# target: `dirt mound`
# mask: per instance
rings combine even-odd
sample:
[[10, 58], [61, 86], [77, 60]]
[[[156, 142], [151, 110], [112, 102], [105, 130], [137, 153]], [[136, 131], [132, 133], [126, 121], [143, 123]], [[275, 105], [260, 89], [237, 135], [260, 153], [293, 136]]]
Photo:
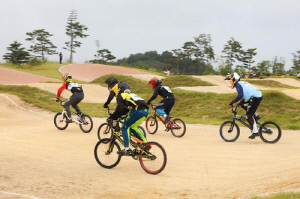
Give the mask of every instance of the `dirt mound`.
[[148, 75], [154, 75], [151, 73], [142, 71], [130, 68], [122, 67], [118, 66], [114, 66], [97, 64], [73, 64], [69, 65], [66, 65], [59, 70], [63, 73], [71, 73], [73, 77], [73, 78], [89, 82], [94, 80], [95, 79], [108, 74], [113, 73], [127, 75], [133, 75], [137, 76]]
[[48, 82], [50, 81], [55, 82], [59, 82], [59, 80], [51, 78], [41, 76], [23, 72], [18, 71], [1, 67], [0, 68], [0, 84], [26, 84], [40, 82]]

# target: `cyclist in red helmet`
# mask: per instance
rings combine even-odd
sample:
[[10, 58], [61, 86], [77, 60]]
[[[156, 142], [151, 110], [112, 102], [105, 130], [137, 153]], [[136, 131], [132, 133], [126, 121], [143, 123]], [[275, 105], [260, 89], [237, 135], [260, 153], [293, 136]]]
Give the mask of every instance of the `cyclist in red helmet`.
[[148, 106], [151, 102], [151, 101], [155, 100], [158, 95], [159, 95], [164, 98], [163, 99], [155, 108], [157, 113], [162, 116], [165, 117], [165, 122], [166, 124], [169, 119], [169, 115], [171, 111], [171, 110], [175, 103], [175, 99], [174, 95], [169, 87], [163, 84], [162, 83], [158, 78], [154, 77], [147, 83], [151, 85], [153, 90], [154, 90], [153, 94], [149, 100], [148, 99], [147, 104]]
[[60, 96], [63, 90], [67, 89], [73, 93], [71, 97], [65, 102], [64, 106], [67, 112], [68, 118], [67, 122], [69, 122], [69, 123], [74, 121], [72, 117], [71, 116], [71, 112], [69, 106], [72, 105], [72, 106], [76, 111], [79, 115], [80, 114], [82, 113], [78, 105], [84, 98], [84, 94], [81, 86], [74, 82], [71, 75], [69, 73], [65, 73], [62, 78], [64, 82], [62, 86], [58, 89], [57, 93], [56, 102], [60, 101]]

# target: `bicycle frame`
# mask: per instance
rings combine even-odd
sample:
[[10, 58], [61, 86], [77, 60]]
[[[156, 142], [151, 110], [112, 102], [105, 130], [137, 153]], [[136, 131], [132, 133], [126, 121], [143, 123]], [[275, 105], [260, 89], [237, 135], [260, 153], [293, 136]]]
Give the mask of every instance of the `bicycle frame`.
[[[149, 156], [150, 152], [145, 151], [140, 145], [140, 144], [144, 144], [144, 142], [136, 138], [132, 138], [131, 136], [129, 144], [134, 148], [132, 155], [132, 156], [134, 159], [139, 158], [151, 158], [151, 156]], [[105, 153], [107, 154], [111, 153], [113, 151], [114, 145], [114, 141], [117, 139], [124, 147], [124, 142], [122, 138], [121, 139], [122, 134], [121, 132], [113, 130], [113, 137], [110, 142], [109, 144], [108, 151]], [[117, 120], [117, 126], [119, 126], [119, 124], [120, 120]], [[111, 124], [110, 123], [110, 127], [113, 128]]]
[[[61, 105], [63, 108], [63, 110], [60, 116], [60, 120], [63, 120], [64, 115], [68, 116], [67, 115], [67, 112], [65, 108], [63, 103], [66, 101], [60, 101]], [[84, 123], [76, 119], [74, 120], [76, 124], [84, 124]], [[70, 110], [71, 112], [71, 114], [74, 114], [78, 116], [80, 115], [77, 115], [77, 113], [75, 113], [75, 112]]]
[[[165, 122], [161, 115], [159, 115], [156, 111], [155, 107], [157, 106], [153, 104], [151, 104], [151, 106], [154, 111], [154, 115], [152, 115], [156, 118], [158, 118], [165, 126]], [[173, 129], [174, 128], [173, 125], [174, 124], [173, 121], [169, 120], [170, 123], [171, 121], [171, 125], [168, 124], [166, 127], [169, 129]]]
[[[238, 106], [240, 106], [240, 104], [238, 104], [235, 106], [232, 105], [232, 113], [234, 114], [233, 117], [233, 124], [232, 124], [230, 129], [228, 129], [232, 131], [233, 128], [236, 120], [238, 121], [251, 130], [252, 130], [251, 126], [249, 124], [242, 120], [242, 118], [246, 118], [246, 116], [237, 117], [237, 111], [236, 111]], [[256, 121], [256, 122], [259, 127], [261, 127], [261, 124], [260, 123]]]

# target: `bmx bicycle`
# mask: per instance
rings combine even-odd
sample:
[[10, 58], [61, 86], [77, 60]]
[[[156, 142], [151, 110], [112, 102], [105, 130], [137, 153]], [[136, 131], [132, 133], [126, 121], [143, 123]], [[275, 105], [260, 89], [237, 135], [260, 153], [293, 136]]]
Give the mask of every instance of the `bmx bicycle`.
[[[93, 126], [93, 122], [91, 117], [88, 115], [81, 113], [83, 114], [77, 114], [76, 112], [72, 111], [70, 112], [75, 115], [77, 116], [74, 118], [74, 122], [71, 122], [78, 124], [80, 128], [84, 133], [88, 133], [92, 130]], [[63, 107], [63, 111], [59, 113], [55, 113], [57, 114], [54, 116], [54, 123], [56, 127], [60, 130], [65, 130], [68, 126], [69, 124], [66, 110], [64, 107], [64, 105], [65, 101], [61, 101], [60, 99], [61, 106]]]
[[[159, 143], [155, 142], [149, 142], [145, 143], [131, 135], [130, 141], [130, 145], [132, 149], [130, 156], [135, 160], [139, 160], [140, 164], [144, 171], [150, 174], [157, 174], [161, 172], [165, 168], [167, 161], [167, 156], [165, 151], [163, 147]], [[98, 141], [94, 149], [94, 155], [96, 160], [99, 165], [105, 168], [110, 169], [118, 165], [122, 157], [123, 156], [116, 153], [121, 150], [120, 144], [124, 146], [124, 143], [122, 135], [120, 131], [120, 126], [119, 124], [121, 120], [119, 119], [112, 121], [108, 122], [108, 126], [113, 126], [112, 137], [110, 138], [104, 138]], [[115, 125], [111, 124], [115, 122]]]
[[[99, 140], [103, 139], [104, 138], [112, 138], [113, 136], [114, 127], [116, 124], [106, 122], [104, 123], [103, 123], [99, 126], [97, 134]], [[128, 115], [123, 115], [122, 117], [118, 119], [118, 122], [122, 124], [124, 122]], [[144, 128], [142, 126], [138, 126], [139, 130], [143, 133], [144, 137], [146, 137], [146, 133]], [[116, 110], [114, 109], [113, 109], [107, 108], [109, 116], [110, 115]]]
[[[233, 120], [231, 121], [225, 121], [220, 127], [220, 135], [224, 141], [228, 142], [232, 142], [236, 141], [239, 137], [240, 133], [240, 129], [236, 121], [238, 121], [248, 128], [252, 131], [252, 127], [242, 119], [246, 119], [246, 116], [242, 116], [238, 117], [237, 114], [237, 107], [241, 105], [239, 103], [235, 106], [231, 105], [233, 116]], [[281, 137], [282, 132], [280, 126], [276, 123], [272, 121], [267, 121], [263, 123], [262, 124], [257, 121], [256, 122], [259, 128], [259, 137], [266, 143], [274, 143], [278, 142]]]
[[171, 115], [170, 118], [167, 123], [168, 124], [165, 124], [164, 119], [163, 117], [158, 114], [157, 113], [155, 107], [158, 105], [156, 104], [151, 104], [152, 109], [154, 110], [154, 114], [150, 116], [146, 119], [146, 129], [149, 134], [154, 134], [157, 132], [158, 128], [158, 122], [157, 117], [166, 127], [165, 131], [167, 131], [171, 130], [172, 135], [179, 138], [185, 135], [186, 131], [186, 126], [184, 121], [179, 118], [171, 119], [172, 117]]

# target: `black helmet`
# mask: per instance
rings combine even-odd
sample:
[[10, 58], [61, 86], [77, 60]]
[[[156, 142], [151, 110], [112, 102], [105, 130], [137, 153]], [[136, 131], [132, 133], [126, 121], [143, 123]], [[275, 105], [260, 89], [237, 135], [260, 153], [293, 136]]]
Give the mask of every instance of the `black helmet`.
[[112, 76], [108, 77], [105, 81], [105, 83], [109, 86], [107, 87], [112, 88], [112, 86], [113, 86], [118, 83], [118, 81], [116, 77], [115, 76]]

